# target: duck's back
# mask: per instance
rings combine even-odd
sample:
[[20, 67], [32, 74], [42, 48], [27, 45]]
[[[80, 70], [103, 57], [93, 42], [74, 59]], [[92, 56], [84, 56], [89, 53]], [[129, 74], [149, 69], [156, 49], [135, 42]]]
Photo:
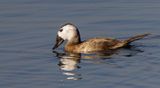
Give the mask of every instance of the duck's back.
[[100, 51], [112, 49], [118, 48], [122, 46], [123, 46], [123, 42], [119, 40], [108, 38], [94, 38], [84, 41], [76, 46], [75, 51], [80, 52], [85, 52], [96, 51]]

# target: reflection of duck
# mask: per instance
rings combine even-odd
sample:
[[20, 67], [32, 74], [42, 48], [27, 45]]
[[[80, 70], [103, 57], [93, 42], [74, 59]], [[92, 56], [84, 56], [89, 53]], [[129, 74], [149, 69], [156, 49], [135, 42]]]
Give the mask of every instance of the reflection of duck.
[[81, 41], [80, 36], [80, 34], [77, 27], [74, 25], [70, 23], [69, 23], [62, 25], [62, 26], [58, 32], [57, 35], [56, 43], [54, 47], [52, 48], [54, 49], [56, 48], [63, 43], [64, 40], [67, 40], [67, 44], [65, 46], [65, 51], [77, 53], [84, 53], [88, 52], [99, 51], [114, 50], [119, 48], [124, 47], [128, 45], [132, 42], [136, 40], [142, 39], [143, 38], [148, 35], [150, 34], [148, 34], [138, 35], [134, 37], [129, 38], [125, 40], [120, 40], [109, 38], [93, 38], [85, 41]]
[[60, 64], [58, 64], [61, 70], [68, 71], [72, 71], [78, 68], [80, 68], [78, 65], [79, 62], [80, 64], [80, 54], [68, 53], [61, 53], [54, 51], [52, 52], [55, 53], [58, 58], [60, 58], [59, 63]]
[[80, 63], [80, 54], [66, 53], [61, 53], [54, 51], [52, 52], [56, 54], [56, 55], [60, 60], [59, 59], [59, 64], [58, 64], [60, 68], [63, 72], [63, 74], [67, 76], [67, 78], [65, 79], [72, 80], [77, 80], [82, 79], [81, 76], [82, 75], [75, 72], [73, 71], [79, 68], [81, 67], [77, 65], [79, 64], [77, 63]]
[[[121, 54], [126, 57], [130, 57], [134, 56], [138, 53], [144, 52], [142, 50], [138, 49], [135, 47], [130, 46], [128, 47], [123, 50], [122, 51], [121, 49], [122, 53], [119, 52], [115, 50], [116, 51], [110, 51], [109, 53], [109, 50], [106, 54], [106, 52], [99, 52], [92, 54], [79, 54], [75, 53], [61, 52], [53, 51], [53, 52], [59, 60], [58, 67], [59, 65], [60, 70], [61, 70], [63, 75], [67, 76], [67, 78], [65, 79], [72, 80], [79, 80], [83, 78], [82, 75], [84, 75], [76, 72], [77, 70], [75, 69], [78, 69], [82, 66], [79, 66], [80, 60], [83, 59], [91, 59], [95, 62], [93, 63], [101, 63], [102, 60], [106, 59], [110, 59], [113, 57], [109, 57], [113, 54], [119, 54], [121, 57]], [[126, 50], [127, 52], [127, 53], [125, 52]], [[103, 60], [102, 64], [104, 62]], [[94, 59], [96, 60], [93, 60]]]
[[61, 70], [70, 71], [75, 70], [77, 68], [81, 68], [77, 65], [80, 61], [80, 56], [73, 56], [73, 54], [71, 55], [61, 57], [60, 62], [58, 65], [60, 66]]

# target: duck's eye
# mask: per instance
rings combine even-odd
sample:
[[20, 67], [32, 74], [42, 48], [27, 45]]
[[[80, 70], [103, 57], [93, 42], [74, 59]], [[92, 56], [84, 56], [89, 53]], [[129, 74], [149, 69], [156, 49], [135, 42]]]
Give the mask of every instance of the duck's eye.
[[58, 30], [61, 32], [64, 30], [62, 29]]

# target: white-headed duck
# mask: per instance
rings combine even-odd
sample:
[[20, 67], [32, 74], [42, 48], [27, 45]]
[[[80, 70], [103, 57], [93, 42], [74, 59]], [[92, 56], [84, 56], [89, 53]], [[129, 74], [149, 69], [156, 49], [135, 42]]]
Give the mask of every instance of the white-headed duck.
[[75, 25], [70, 23], [67, 23], [61, 26], [59, 31], [57, 33], [56, 43], [53, 48], [54, 49], [61, 45], [65, 39], [67, 42], [65, 46], [65, 51], [69, 52], [78, 53], [82, 53], [93, 52], [102, 51], [113, 50], [118, 49], [124, 47], [128, 45], [132, 42], [136, 40], [137, 40], [141, 39], [148, 35], [150, 34], [148, 33], [140, 35], [137, 35], [133, 37], [131, 37], [125, 40], [121, 40], [109, 38], [94, 38], [83, 41], [81, 41], [80, 34], [79, 30], [78, 29]]

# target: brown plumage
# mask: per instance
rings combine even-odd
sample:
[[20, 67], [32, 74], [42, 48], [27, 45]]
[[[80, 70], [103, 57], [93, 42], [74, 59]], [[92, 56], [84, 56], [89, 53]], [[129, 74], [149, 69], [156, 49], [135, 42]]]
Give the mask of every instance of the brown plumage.
[[150, 34], [148, 33], [144, 34], [135, 36], [127, 39], [125, 40], [120, 40], [109, 38], [93, 38], [88, 40], [82, 41], [81, 42], [80, 35], [80, 34], [77, 27], [75, 25], [68, 23], [70, 24], [66, 24], [61, 27], [61, 31], [58, 32], [57, 41], [57, 42], [53, 48], [54, 49], [58, 47], [63, 41], [63, 40], [67, 40], [67, 44], [65, 46], [65, 51], [70, 52], [79, 53], [83, 53], [99, 51], [112, 50], [113, 50], [127, 46], [127, 45], [136, 40], [142, 39], [143, 38], [148, 35]]
[[75, 52], [79, 53], [79, 52], [83, 53], [81, 52], [85, 53], [86, 52], [98, 51], [111, 50], [116, 49], [127, 46], [127, 45], [136, 40], [142, 39], [143, 38], [149, 34], [144, 34], [142, 35], [138, 35], [130, 38], [126, 40], [120, 40], [108, 38], [95, 38], [91, 39], [81, 42], [78, 44], [71, 44], [73, 43], [66, 44], [65, 49], [66, 51]]

